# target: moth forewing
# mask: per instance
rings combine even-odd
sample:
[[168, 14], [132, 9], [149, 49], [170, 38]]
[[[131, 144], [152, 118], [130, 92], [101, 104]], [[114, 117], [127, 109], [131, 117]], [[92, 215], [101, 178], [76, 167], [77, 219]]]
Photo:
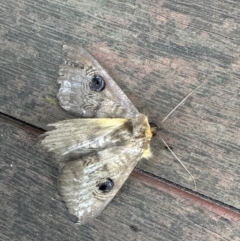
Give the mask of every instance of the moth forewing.
[[96, 60], [86, 51], [80, 47], [63, 45], [63, 49], [66, 54], [65, 64], [60, 66], [58, 83], [61, 84], [58, 96], [61, 106], [65, 109], [81, 116], [81, 117], [116, 118], [116, 117], [123, 118], [134, 118], [138, 113], [138, 111], [124, 93]]
[[[59, 186], [60, 192], [69, 209], [70, 213], [76, 215], [79, 219], [78, 223], [82, 224], [97, 216], [107, 205], [115, 195], [128, 177], [138, 161], [141, 157], [141, 148], [131, 146], [119, 147], [115, 146], [98, 152], [98, 153], [86, 156], [79, 160], [68, 162], [61, 170], [59, 178]], [[108, 189], [103, 185], [109, 180], [111, 180], [112, 184]]]

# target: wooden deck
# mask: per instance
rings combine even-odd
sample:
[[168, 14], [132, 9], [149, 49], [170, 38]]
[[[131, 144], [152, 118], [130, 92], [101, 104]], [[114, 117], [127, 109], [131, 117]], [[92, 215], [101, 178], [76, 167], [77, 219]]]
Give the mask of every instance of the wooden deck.
[[[195, 0], [161, 1], [132, 0], [126, 1], [105, 1], [71, 0], [67, 1], [31, 0], [7, 0], [0, 3], [1, 20], [0, 39], [0, 129], [0, 164], [1, 168], [0, 187], [0, 240], [9, 241], [50, 240], [91, 241], [135, 240], [146, 241], [153, 240], [240, 241], [240, 43], [240, 1], [199, 1]], [[59, 107], [56, 96], [59, 87], [56, 81], [59, 67], [63, 60], [62, 47], [63, 43], [80, 45], [86, 49], [99, 61], [132, 101], [139, 111], [147, 115], [152, 122], [162, 126], [162, 131], [152, 141], [153, 158], [146, 160], [142, 160], [114, 199], [98, 218], [83, 226], [76, 226], [74, 216], [70, 215], [58, 192], [57, 186], [58, 162], [42, 150], [39, 144], [39, 137], [47, 128], [47, 124], [74, 117]], [[191, 178], [169, 152], [165, 149], [160, 137], [166, 141], [185, 164], [196, 180], [197, 186], [196, 192]], [[163, 118], [192, 90], [204, 81], [208, 82], [198, 90], [163, 123]]]

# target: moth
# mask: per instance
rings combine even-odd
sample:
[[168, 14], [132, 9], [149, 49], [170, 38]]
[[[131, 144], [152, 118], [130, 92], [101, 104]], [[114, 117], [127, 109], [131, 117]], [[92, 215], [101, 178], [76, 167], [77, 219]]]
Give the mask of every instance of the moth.
[[78, 223], [83, 224], [100, 214], [102, 210], [106, 207], [116, 194], [130, 174], [138, 162], [142, 157], [147, 158], [151, 157], [150, 142], [152, 136], [156, 131], [155, 127], [151, 127], [146, 116], [140, 113], [114, 81], [97, 61], [85, 50], [79, 47], [63, 45], [63, 50], [65, 54], [65, 60], [64, 64], [60, 66], [58, 81], [60, 85], [58, 96], [61, 107], [68, 111], [78, 115], [81, 118], [65, 120], [49, 125], [55, 128], [45, 133], [45, 137], [42, 141], [42, 145], [50, 152], [53, 152], [59, 160], [60, 166], [60, 172], [58, 180], [59, 190], [68, 208], [70, 213], [78, 217]]

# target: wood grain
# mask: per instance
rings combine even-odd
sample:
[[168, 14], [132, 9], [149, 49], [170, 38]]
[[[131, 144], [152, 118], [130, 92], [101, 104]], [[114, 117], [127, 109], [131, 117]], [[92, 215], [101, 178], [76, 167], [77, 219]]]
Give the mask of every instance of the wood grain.
[[[46, 130], [47, 124], [74, 117], [60, 108], [56, 97], [59, 87], [56, 81], [59, 67], [63, 60], [62, 47], [63, 43], [80, 45], [91, 53], [117, 82], [139, 111], [147, 115], [151, 121], [161, 126], [162, 130], [152, 142], [153, 159], [143, 160], [138, 164], [137, 170], [169, 181], [185, 188], [194, 189], [192, 180], [170, 153], [165, 150], [160, 139], [162, 137], [185, 164], [196, 180], [198, 192], [216, 202], [240, 210], [240, 167], [239, 163], [240, 149], [239, 135], [240, 131], [239, 98], [240, 49], [239, 45], [240, 29], [240, 3], [236, 1], [150, 1], [85, 1], [57, 1], [9, 0], [0, 3], [1, 18], [0, 43], [0, 112], [36, 127]], [[11, 222], [4, 233], [5, 226], [1, 226], [2, 240], [13, 240], [13, 233], [21, 234], [24, 240], [29, 240], [41, 222], [43, 231], [47, 227], [43, 221], [48, 211], [41, 211], [44, 205], [40, 207], [32, 200], [35, 190], [42, 200], [49, 187], [49, 196], [57, 193], [56, 187], [51, 184], [47, 188], [43, 182], [52, 183], [43, 178], [36, 183], [35, 176], [44, 175], [57, 176], [57, 164], [46, 153], [34, 147], [38, 142], [30, 137], [28, 146], [20, 146], [21, 142], [14, 142], [15, 134], [19, 141], [18, 127], [13, 130], [10, 124], [5, 130], [11, 144], [1, 143], [1, 148], [6, 151], [3, 160], [17, 160], [21, 163], [27, 162], [30, 166], [38, 160], [34, 175], [24, 164], [16, 169], [3, 170], [3, 177], [15, 180], [21, 191], [23, 187], [29, 191], [14, 196], [15, 192], [6, 194], [11, 188], [1, 185], [3, 195], [1, 199], [7, 206], [10, 196], [9, 214], [0, 225]], [[187, 225], [190, 231], [185, 231], [195, 240], [235, 240], [240, 237], [234, 230], [239, 224], [230, 222], [226, 233], [221, 222], [212, 222], [210, 226], [214, 227], [211, 238], [206, 238], [204, 228], [198, 229], [202, 225]], [[160, 121], [191, 91], [204, 81], [208, 82], [196, 92], [163, 123]], [[93, 228], [85, 228], [81, 234], [84, 239], [99, 240], [96, 233], [102, 227], [100, 222]], [[142, 192], [141, 187], [152, 189], [143, 179], [139, 182], [132, 176], [129, 182], [138, 189], [138, 194], [134, 193], [133, 198]], [[123, 224], [118, 227], [119, 238], [126, 239], [129, 235], [129, 240], [145, 240], [130, 235], [131, 231], [124, 229]], [[62, 213], [65, 206], [59, 201], [48, 200], [53, 212], [58, 214], [58, 204]], [[27, 195], [33, 195], [23, 200], [31, 206], [33, 210], [24, 216], [26, 204], [18, 204], [16, 198], [21, 200]], [[115, 218], [104, 227], [112, 230], [104, 240], [113, 240], [112, 223], [117, 222]], [[23, 223], [28, 223], [34, 215], [41, 216], [37, 223], [30, 224], [28, 229], [24, 228]], [[149, 202], [149, 209], [154, 208], [153, 200], [159, 195], [155, 191]], [[153, 219], [154, 225], [158, 228], [164, 216]], [[182, 235], [165, 236], [161, 240], [175, 240]], [[57, 226], [56, 237], [49, 228], [53, 240], [60, 238], [60, 230]], [[69, 225], [67, 218], [59, 222], [65, 226]], [[152, 240], [156, 239], [154, 228], [147, 230], [153, 232]], [[204, 223], [204, 215], [199, 215], [199, 222]], [[138, 230], [146, 225], [139, 220]], [[127, 206], [118, 205], [121, 213]], [[27, 152], [18, 156], [20, 149]], [[174, 221], [179, 224], [181, 215]], [[171, 233], [174, 228], [173, 222], [165, 231], [171, 226]], [[29, 176], [21, 180], [24, 173]], [[73, 232], [72, 240], [78, 236]], [[69, 237], [64, 233], [62, 239]], [[64, 215], [68, 215], [67, 209]]]

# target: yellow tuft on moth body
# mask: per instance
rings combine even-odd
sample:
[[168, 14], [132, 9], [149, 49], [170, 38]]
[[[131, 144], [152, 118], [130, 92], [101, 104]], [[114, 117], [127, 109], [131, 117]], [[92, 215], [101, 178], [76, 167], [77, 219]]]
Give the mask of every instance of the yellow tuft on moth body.
[[113, 126], [118, 126], [123, 124], [127, 122], [129, 120], [125, 118], [99, 118], [97, 119], [96, 120], [96, 124], [98, 124], [103, 127], [106, 126], [106, 127]]
[[153, 135], [152, 129], [148, 121], [148, 119], [145, 115], [145, 120], [144, 120], [146, 124], [147, 127], [145, 131], [145, 136], [148, 142], [147, 144], [147, 148], [145, 148], [143, 153], [142, 158], [150, 159], [148, 158], [152, 157], [152, 155], [150, 147], [150, 141]]
[[148, 145], [148, 148], [144, 150], [143, 155], [142, 153], [142, 158], [149, 159], [151, 156], [152, 158], [152, 153], [150, 147], [150, 145]]

